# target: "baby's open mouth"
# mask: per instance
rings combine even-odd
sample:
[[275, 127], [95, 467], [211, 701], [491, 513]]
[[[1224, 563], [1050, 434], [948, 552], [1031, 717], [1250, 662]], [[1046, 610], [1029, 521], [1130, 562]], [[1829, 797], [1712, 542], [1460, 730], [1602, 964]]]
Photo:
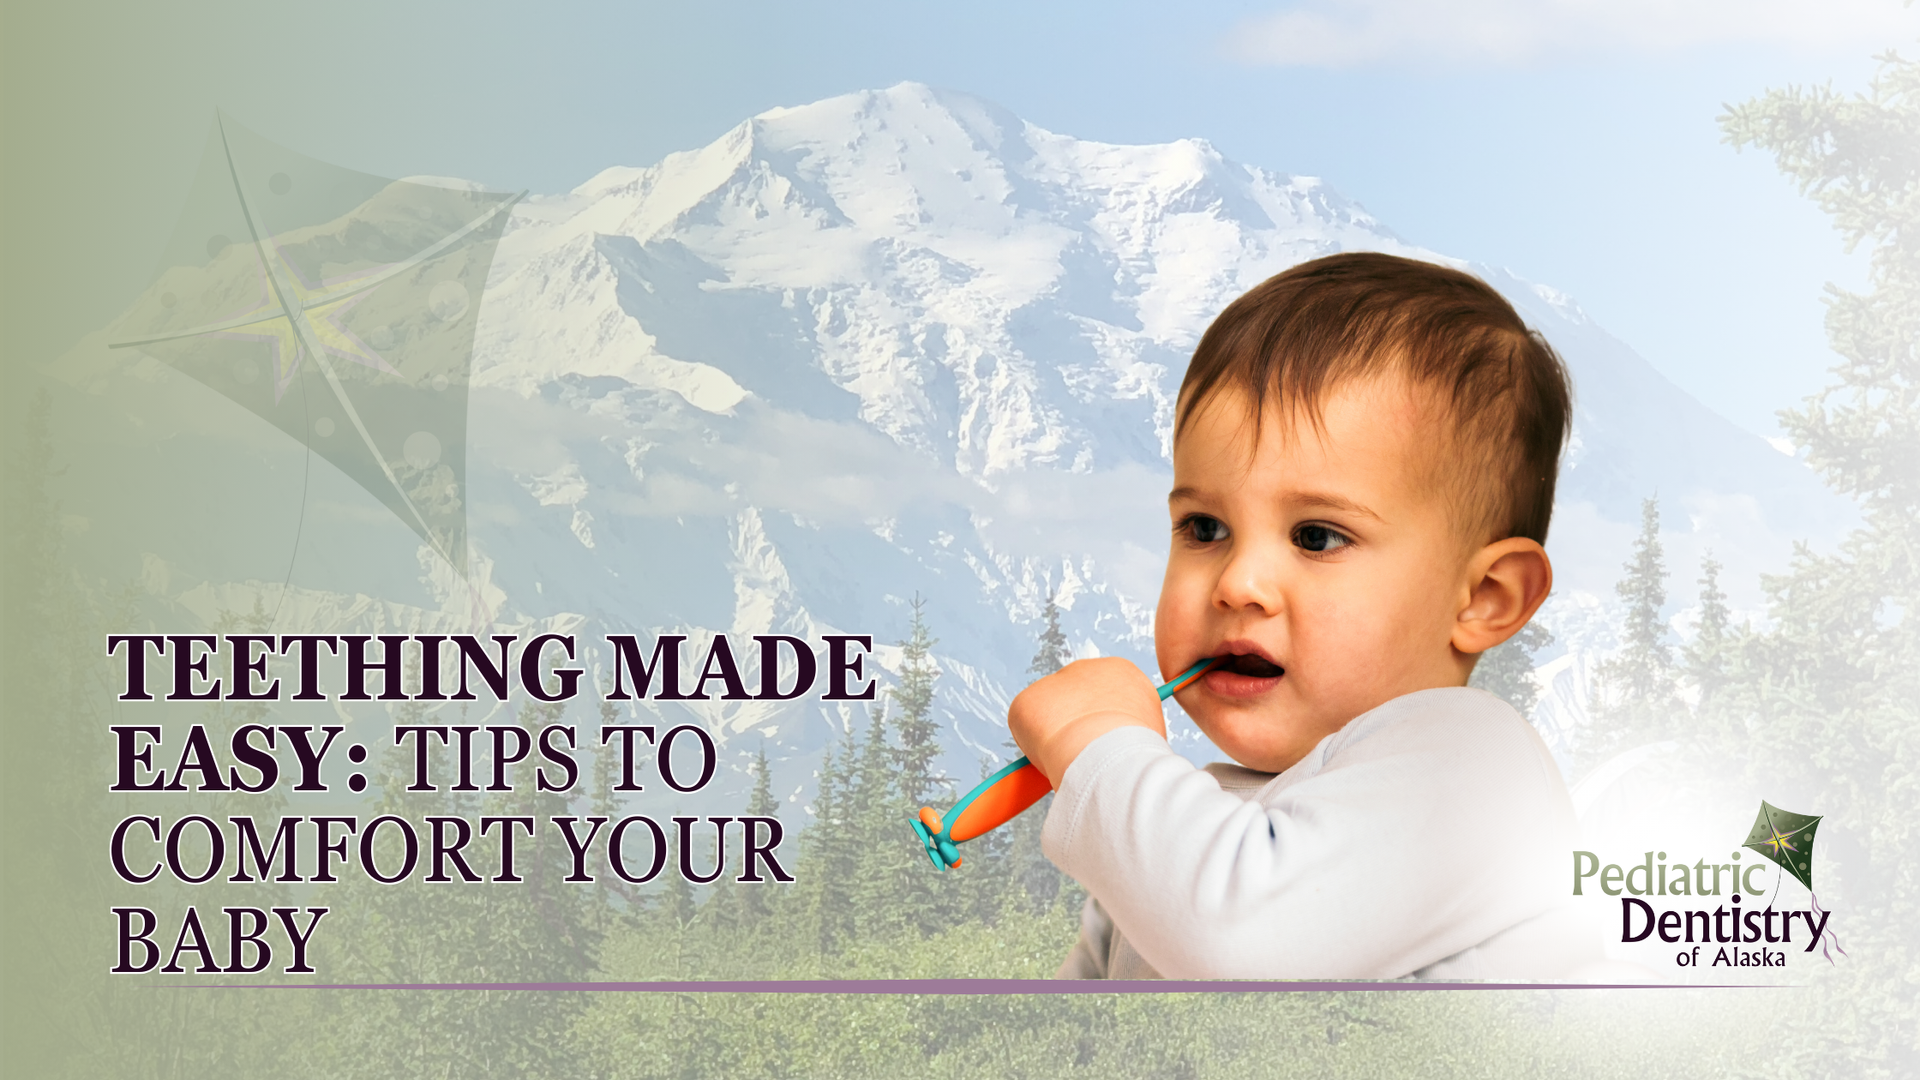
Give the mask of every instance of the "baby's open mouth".
[[1271, 678], [1285, 674], [1283, 668], [1257, 655], [1229, 655], [1221, 657], [1214, 669], [1257, 678]]

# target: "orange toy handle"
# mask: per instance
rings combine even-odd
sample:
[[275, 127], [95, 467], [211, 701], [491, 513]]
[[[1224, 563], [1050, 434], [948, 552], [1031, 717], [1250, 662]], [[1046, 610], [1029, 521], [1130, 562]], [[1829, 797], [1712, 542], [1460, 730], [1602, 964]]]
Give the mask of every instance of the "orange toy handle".
[[[1053, 789], [1046, 777], [1023, 756], [982, 781], [944, 816], [926, 806], [909, 823], [933, 864], [942, 871], [962, 864], [956, 845], [985, 833], [1015, 818]], [[1191, 684], [1215, 663], [1216, 658], [1204, 659], [1156, 690], [1161, 701]]]
[[1043, 774], [1023, 756], [984, 780], [953, 807], [946, 819], [930, 807], [924, 807], [910, 824], [933, 864], [942, 871], [962, 863], [956, 844], [978, 836], [1012, 819], [1051, 791], [1051, 786]]
[[978, 795], [952, 820], [948, 836], [954, 842], [964, 842], [991, 830], [1013, 819], [1051, 791], [1053, 787], [1042, 772], [1023, 758], [1020, 766]]

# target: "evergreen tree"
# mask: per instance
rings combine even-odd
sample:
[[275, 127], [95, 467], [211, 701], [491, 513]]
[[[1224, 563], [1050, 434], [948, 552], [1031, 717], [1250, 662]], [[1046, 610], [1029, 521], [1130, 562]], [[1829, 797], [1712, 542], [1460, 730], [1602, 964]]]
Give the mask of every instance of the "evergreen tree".
[[870, 710], [868, 732], [853, 763], [854, 771], [846, 796], [858, 871], [851, 889], [854, 931], [861, 940], [885, 940], [899, 935], [905, 928], [937, 925], [928, 878], [935, 873], [922, 853], [914, 848], [909, 818], [926, 802], [908, 799], [903, 781], [900, 749], [887, 740], [888, 710], [884, 704]]
[[1675, 691], [1673, 658], [1666, 641], [1666, 626], [1660, 612], [1666, 601], [1666, 573], [1659, 531], [1658, 500], [1649, 497], [1642, 503], [1642, 527], [1615, 591], [1627, 607], [1618, 651], [1596, 667], [1596, 686], [1590, 710], [1592, 726], [1581, 738], [1582, 762], [1589, 767], [1620, 751], [1647, 742], [1670, 738], [1677, 734], [1678, 701]]
[[[1010, 859], [1013, 834], [1030, 815], [1041, 811], [1036, 807], [1007, 824], [968, 841], [961, 849], [963, 862], [959, 868], [944, 875], [943, 888], [954, 893], [955, 919], [991, 925], [997, 918], [1015, 885], [1014, 862]], [[980, 762], [979, 779], [983, 781], [1007, 762], [987, 757]]]
[[1039, 638], [1037, 651], [1027, 671], [1042, 678], [1061, 669], [1071, 660], [1071, 652], [1068, 641], [1060, 626], [1060, 611], [1056, 599], [1056, 595], [1050, 588], [1043, 612], [1045, 626]]
[[899, 685], [888, 691], [889, 699], [900, 708], [895, 726], [898, 742], [894, 757], [899, 795], [915, 808], [930, 801], [945, 778], [935, 776], [935, 764], [941, 751], [938, 726], [933, 717], [934, 685], [939, 673], [930, 651], [938, 641], [932, 637], [925, 619], [925, 600], [917, 595], [911, 603], [912, 617], [908, 637], [900, 643], [903, 651]]
[[[531, 757], [507, 775], [510, 791], [492, 794], [482, 807], [482, 814], [532, 817], [536, 829], [529, 868], [519, 870], [528, 880], [523, 895], [495, 888], [488, 892], [502, 923], [525, 927], [525, 936], [514, 942], [522, 970], [538, 974], [538, 981], [574, 981], [586, 978], [594, 970], [601, 926], [606, 922], [601, 909], [612, 899], [607, 891], [567, 879], [573, 872], [573, 856], [552, 822], [556, 817], [585, 817], [571, 806], [568, 792], [540, 791]], [[528, 747], [538, 745], [541, 730], [563, 722], [564, 702], [525, 702], [516, 713], [515, 722], [525, 733]], [[583, 837], [592, 827], [582, 820], [575, 825]]]
[[[705, 901], [700, 904], [699, 921], [713, 930], [736, 934], [749, 930], [757, 921], [764, 908], [754, 910], [761, 902], [760, 893], [764, 885], [739, 881], [738, 877], [745, 857], [744, 848], [745, 822], [737, 822], [726, 825], [726, 830], [742, 838], [738, 845], [729, 843], [727, 850], [730, 862], [721, 868], [721, 875], [709, 885]], [[750, 813], [743, 804], [735, 811]], [[712, 853], [713, 845], [709, 841], [705, 847]], [[748, 803], [754, 799], [750, 790]]]
[[[284, 903], [284, 886], [268, 882], [233, 884], [224, 873], [201, 885], [185, 885], [164, 872], [144, 885], [129, 885], [110, 870], [101, 854], [117, 821], [131, 814], [156, 814], [171, 822], [189, 814], [276, 813], [277, 795], [260, 795], [237, 808], [232, 792], [107, 793], [101, 778], [115, 756], [108, 724], [163, 724], [168, 741], [182, 737], [188, 720], [206, 724], [222, 738], [240, 723], [266, 716], [262, 705], [212, 703], [199, 713], [119, 704], [116, 665], [100, 651], [104, 636], [141, 627], [135, 590], [115, 594], [85, 582], [65, 550], [53, 482], [66, 468], [56, 463], [51, 398], [42, 391], [27, 399], [17, 429], [0, 432], [6, 451], [0, 522], [6, 648], [0, 651], [5, 753], [0, 753], [0, 826], [5, 838], [0, 962], [9, 984], [1, 1043], [7, 1075], [194, 1077], [280, 1070], [284, 1048], [229, 1040], [226, 1033], [274, 1021], [297, 1025], [310, 1008], [255, 1002], [166, 1002], [149, 980], [203, 981], [194, 952], [181, 955], [185, 974], [109, 975], [112, 937], [103, 937], [101, 915], [116, 905], [136, 904], [156, 911], [162, 963], [167, 962], [186, 905], [196, 904], [217, 963], [225, 950], [222, 904]], [[186, 859], [203, 859], [207, 850], [189, 833]], [[223, 630], [252, 629], [228, 618]]]
[[[599, 732], [589, 735], [583, 734], [581, 741], [592, 748], [592, 762], [587, 781], [590, 788], [587, 799], [587, 814], [608, 819], [607, 831], [625, 814], [616, 790], [621, 766], [620, 745], [618, 738], [602, 741]], [[600, 910], [606, 924], [602, 929], [610, 928], [617, 920], [634, 917], [644, 906], [643, 887], [628, 883], [611, 874], [602, 874], [602, 887], [608, 895]], [[606, 700], [604, 694], [597, 707], [602, 730], [619, 722], [618, 709], [612, 701]]]
[[[774, 818], [779, 805], [772, 792], [769, 761], [763, 743], [758, 749], [754, 764], [754, 780], [746, 808], [747, 816]], [[767, 917], [768, 912], [767, 889], [780, 887], [772, 882], [756, 883], [735, 881], [731, 886], [740, 892], [740, 918], [744, 924], [755, 925]], [[744, 838], [740, 858], [746, 858]]]
[[1703, 558], [1700, 585], [1700, 615], [1694, 638], [1683, 650], [1687, 675], [1699, 692], [1699, 710], [1704, 713], [1710, 709], [1713, 697], [1725, 682], [1727, 675], [1728, 653], [1732, 645], [1729, 610], [1726, 603], [1726, 596], [1719, 586], [1719, 573], [1722, 568], [1709, 551]]
[[680, 873], [670, 853], [668, 864], [660, 876], [662, 884], [655, 898], [654, 917], [657, 924], [671, 934], [686, 929], [694, 920], [698, 911], [691, 885]]
[[1624, 567], [1627, 575], [1616, 584], [1615, 591], [1626, 605], [1621, 651], [1602, 668], [1614, 684], [1613, 691], [1628, 703], [1636, 704], [1664, 700], [1671, 685], [1672, 656], [1666, 642], [1667, 627], [1660, 613], [1666, 602], [1666, 574], [1659, 532], [1659, 514], [1657, 498], [1643, 499], [1641, 531], [1635, 542], [1633, 554]]
[[847, 796], [852, 767], [860, 748], [852, 730], [845, 730], [836, 748], [829, 748], [823, 756], [813, 805], [814, 821], [801, 835], [800, 860], [795, 875], [800, 889], [793, 903], [805, 932], [816, 942], [819, 956], [835, 956], [853, 937], [852, 892], [859, 873], [858, 845]]
[[887, 703], [898, 707], [897, 718], [889, 723], [890, 710], [884, 705], [871, 711], [868, 735], [858, 754], [846, 793], [860, 872], [852, 891], [855, 911], [854, 928], [862, 940], [887, 939], [911, 927], [924, 934], [951, 924], [967, 908], [967, 888], [940, 881], [948, 876], [933, 870], [913, 843], [909, 820], [922, 807], [950, 800], [947, 780], [934, 772], [941, 748], [933, 715], [934, 685], [939, 673], [930, 652], [936, 643], [925, 618], [925, 599], [914, 597], [909, 635], [901, 642], [903, 653], [899, 684], [887, 693]]
[[1721, 120], [1729, 142], [1763, 149], [1830, 215], [1848, 247], [1870, 246], [1869, 292], [1856, 293], [1828, 286], [1827, 337], [1841, 359], [1834, 384], [1782, 419], [1784, 428], [1831, 487], [1860, 501], [1864, 522], [1833, 555], [1798, 549], [1789, 573], [1765, 581], [1772, 627], [1740, 638], [1709, 718], [1727, 760], [1745, 760], [1770, 791], [1793, 791], [1810, 809], [1847, 824], [1842, 855], [1821, 864], [1818, 894], [1831, 905], [1836, 895], [1859, 915], [1849, 920], [1847, 958], [1831, 972], [1838, 984], [1783, 1021], [1776, 1034], [1776, 1068], [1808, 1076], [1908, 1075], [1914, 1060], [1913, 1031], [1920, 1027], [1920, 986], [1910, 977], [1920, 958], [1912, 927], [1920, 922], [1920, 831], [1912, 827], [1912, 799], [1920, 753], [1920, 153], [1920, 65], [1888, 52], [1866, 94], [1847, 96], [1827, 86], [1776, 90], [1731, 109]]
[[[595, 969], [600, 940], [602, 891], [566, 881], [572, 859], [549, 819], [568, 814], [563, 794], [536, 791], [531, 769], [507, 775], [513, 790], [494, 793], [453, 790], [457, 767], [450, 750], [430, 740], [427, 762], [433, 790], [412, 792], [414, 753], [394, 743], [377, 759], [370, 777], [380, 795], [360, 812], [363, 823], [387, 814], [410, 820], [423, 839], [419, 867], [395, 885], [375, 882], [357, 867], [318, 893], [337, 924], [317, 946], [325, 955], [316, 965], [343, 981], [402, 983], [465, 981], [568, 982], [586, 979]], [[487, 992], [472, 995], [385, 996], [341, 1011], [318, 1072], [338, 1076], [446, 1075], [543, 1076], [572, 1074], [578, 1046], [565, 1035], [584, 1004], [561, 995]], [[534, 818], [534, 834], [515, 841], [514, 882], [488, 881], [502, 869], [469, 853], [471, 868], [482, 880], [470, 882], [449, 862], [446, 881], [430, 883], [432, 816], [477, 822], [481, 815]], [[514, 718], [531, 740], [561, 716], [562, 704], [527, 703]], [[446, 724], [415, 700], [395, 709], [396, 725]], [[375, 861], [391, 869], [402, 861], [400, 838], [389, 829], [375, 846]], [[474, 783], [486, 785], [488, 765], [476, 764]]]
[[1469, 685], [1485, 690], [1507, 701], [1524, 717], [1530, 717], [1539, 697], [1540, 687], [1534, 676], [1536, 653], [1552, 645], [1555, 639], [1549, 630], [1538, 621], [1531, 621], [1508, 640], [1482, 654], [1471, 675]]
[[[1042, 852], [1041, 835], [1052, 797], [1050, 793], [995, 834], [969, 843], [974, 847], [991, 838], [995, 846], [987, 853], [1004, 861], [1005, 870], [997, 874], [993, 886], [1003, 892], [999, 905], [1014, 904], [1028, 911], [1043, 911], [1055, 902], [1066, 879]], [[1061, 669], [1072, 659], [1067, 638], [1061, 629], [1056, 594], [1050, 589], [1043, 613], [1045, 624], [1038, 639], [1036, 652], [1028, 671], [1042, 678]], [[1010, 738], [1007, 744], [1010, 758], [1020, 752]], [[999, 762], [986, 767], [990, 770], [999, 768]]]

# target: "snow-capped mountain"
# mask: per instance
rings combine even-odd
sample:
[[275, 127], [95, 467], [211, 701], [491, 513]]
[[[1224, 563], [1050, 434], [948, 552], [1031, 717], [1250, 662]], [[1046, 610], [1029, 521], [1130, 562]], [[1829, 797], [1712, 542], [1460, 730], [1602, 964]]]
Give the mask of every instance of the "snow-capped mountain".
[[[1577, 418], [1552, 539], [1561, 590], [1544, 617], [1577, 657], [1608, 647], [1605, 608], [1647, 495], [1662, 499], [1676, 608], [1685, 609], [1698, 556], [1711, 547], [1739, 611], [1758, 611], [1757, 571], [1781, 565], [1792, 538], [1828, 539], [1852, 513], [1801, 464], [1725, 421], [1673, 386], [1559, 292], [1414, 246], [1321, 182], [1231, 162], [1202, 140], [1120, 147], [1047, 132], [979, 99], [910, 83], [760, 114], [708, 145], [644, 167], [612, 167], [567, 194], [529, 199], [518, 209], [498, 250], [477, 331], [470, 424], [469, 526], [479, 590], [501, 625], [578, 625], [584, 641], [601, 632], [868, 633], [889, 644], [905, 635], [910, 597], [924, 597], [943, 674], [936, 690], [957, 777], [975, 774], [967, 753], [1002, 753], [1005, 701], [1025, 682], [1046, 595], [1056, 594], [1077, 650], [1146, 660], [1164, 547], [1172, 404], [1189, 353], [1218, 309], [1255, 283], [1301, 260], [1348, 249], [1382, 250], [1464, 266], [1498, 286], [1567, 358], [1576, 382]], [[690, 703], [738, 756], [765, 742], [789, 791], [805, 786], [807, 762], [856, 714], [807, 702]], [[1550, 730], [1577, 721], [1578, 700], [1549, 703]], [[1206, 753], [1189, 725], [1178, 745]], [[359, 544], [342, 519], [334, 543]]]

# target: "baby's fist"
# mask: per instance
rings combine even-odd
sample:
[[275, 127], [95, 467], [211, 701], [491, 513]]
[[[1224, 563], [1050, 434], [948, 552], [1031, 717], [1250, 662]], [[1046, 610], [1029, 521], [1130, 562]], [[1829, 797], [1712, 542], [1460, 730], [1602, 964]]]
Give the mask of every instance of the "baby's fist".
[[1160, 704], [1151, 680], [1135, 665], [1115, 657], [1076, 661], [1031, 685], [1015, 697], [1009, 712], [1009, 729], [1017, 744], [1057, 790], [1066, 769], [1087, 745], [1113, 729], [1128, 726], [1144, 727], [1165, 738], [1165, 729]]

